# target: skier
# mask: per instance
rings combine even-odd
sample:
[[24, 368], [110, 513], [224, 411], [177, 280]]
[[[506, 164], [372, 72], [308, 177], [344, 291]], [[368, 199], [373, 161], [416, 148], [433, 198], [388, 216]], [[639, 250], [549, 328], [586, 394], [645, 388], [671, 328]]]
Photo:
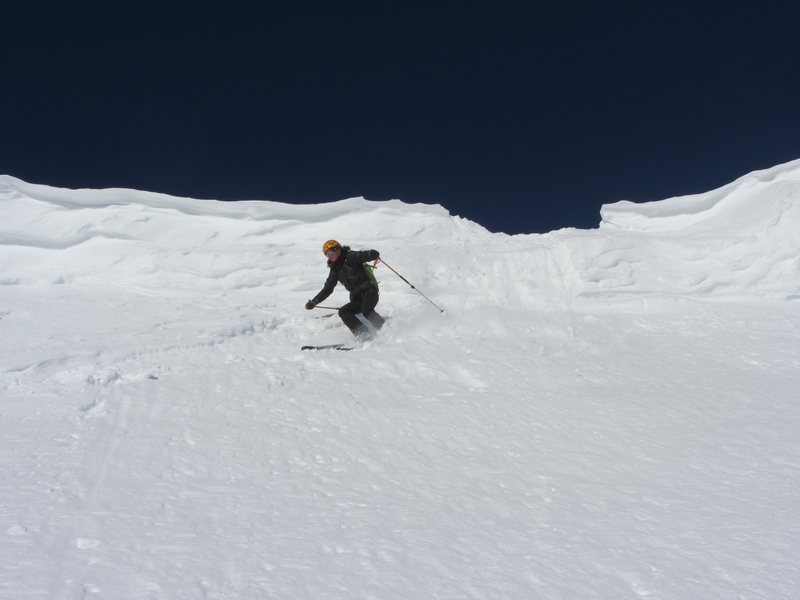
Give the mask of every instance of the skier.
[[379, 292], [377, 283], [368, 268], [364, 263], [378, 259], [380, 255], [377, 250], [354, 251], [335, 240], [328, 240], [323, 245], [322, 251], [328, 259], [327, 265], [330, 270], [328, 277], [321, 291], [311, 300], [306, 303], [305, 308], [310, 310], [330, 296], [338, 282], [341, 282], [350, 293], [350, 301], [338, 310], [338, 315], [359, 341], [371, 338], [369, 331], [356, 315], [360, 312], [378, 331], [386, 321], [374, 310], [379, 300]]

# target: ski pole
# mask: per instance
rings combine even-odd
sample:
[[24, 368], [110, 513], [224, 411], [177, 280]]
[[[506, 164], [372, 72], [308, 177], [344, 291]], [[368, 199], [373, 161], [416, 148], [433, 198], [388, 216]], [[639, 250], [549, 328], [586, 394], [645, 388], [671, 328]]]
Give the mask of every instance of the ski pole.
[[315, 308], [331, 310], [339, 310], [339, 308], [323, 306], [322, 306], [317, 305], [313, 307]]
[[382, 263], [413, 289], [440, 311], [441, 314], [445, 311], [438, 306], [420, 291], [412, 284], [401, 275], [394, 269], [383, 260], [382, 258], [377, 259]]

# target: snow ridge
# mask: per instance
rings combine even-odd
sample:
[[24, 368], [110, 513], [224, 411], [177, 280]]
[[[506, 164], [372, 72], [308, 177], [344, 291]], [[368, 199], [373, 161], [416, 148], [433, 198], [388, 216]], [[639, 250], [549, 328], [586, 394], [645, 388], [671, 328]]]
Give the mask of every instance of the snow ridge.
[[[115, 240], [124, 240], [131, 249], [142, 242], [160, 244], [159, 271], [190, 271], [199, 254], [207, 255], [225, 244], [298, 248], [305, 254], [295, 262], [311, 263], [316, 248], [304, 240], [328, 239], [333, 232], [352, 243], [394, 249], [422, 248], [436, 254], [435, 263], [447, 268], [430, 267], [431, 284], [469, 302], [475, 290], [494, 305], [565, 302], [664, 295], [720, 299], [747, 298], [798, 299], [800, 288], [800, 160], [767, 170], [756, 172], [710, 193], [636, 205], [625, 201], [602, 207], [600, 230], [581, 231], [568, 229], [544, 235], [495, 236], [474, 223], [451, 216], [440, 206], [406, 205], [399, 201], [371, 202], [359, 197], [325, 205], [290, 206], [272, 202], [229, 203], [183, 199], [132, 190], [60, 190], [28, 184], [7, 176], [0, 178], [1, 224], [0, 245], [58, 249], [109, 246]], [[27, 267], [15, 270], [9, 264], [5, 281], [27, 281], [32, 274]], [[44, 275], [48, 281], [86, 276], [61, 270]], [[108, 271], [108, 266], [92, 264], [92, 273]], [[165, 264], [167, 249], [174, 251]]]

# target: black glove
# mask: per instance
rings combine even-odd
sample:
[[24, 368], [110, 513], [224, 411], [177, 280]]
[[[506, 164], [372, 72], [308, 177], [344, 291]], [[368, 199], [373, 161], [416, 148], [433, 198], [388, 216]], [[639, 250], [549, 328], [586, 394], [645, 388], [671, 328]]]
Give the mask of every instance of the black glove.
[[310, 310], [314, 309], [317, 304], [317, 303], [312, 300], [310, 300], [306, 303], [305, 308], [306, 310]]
[[373, 249], [368, 251], [370, 260], [375, 260], [379, 258], [380, 257], [380, 253], [376, 250]]

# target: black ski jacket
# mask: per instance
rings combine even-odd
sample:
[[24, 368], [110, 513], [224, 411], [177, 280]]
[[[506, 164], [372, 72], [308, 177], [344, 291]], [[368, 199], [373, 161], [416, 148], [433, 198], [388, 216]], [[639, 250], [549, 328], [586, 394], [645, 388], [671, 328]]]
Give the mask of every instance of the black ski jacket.
[[362, 293], [374, 285], [370, 279], [363, 264], [379, 258], [379, 252], [375, 250], [361, 251], [353, 251], [348, 246], [344, 246], [335, 262], [328, 261], [328, 266], [330, 270], [327, 280], [322, 289], [312, 301], [315, 305], [321, 303], [332, 294], [337, 283], [341, 282], [350, 293]]

